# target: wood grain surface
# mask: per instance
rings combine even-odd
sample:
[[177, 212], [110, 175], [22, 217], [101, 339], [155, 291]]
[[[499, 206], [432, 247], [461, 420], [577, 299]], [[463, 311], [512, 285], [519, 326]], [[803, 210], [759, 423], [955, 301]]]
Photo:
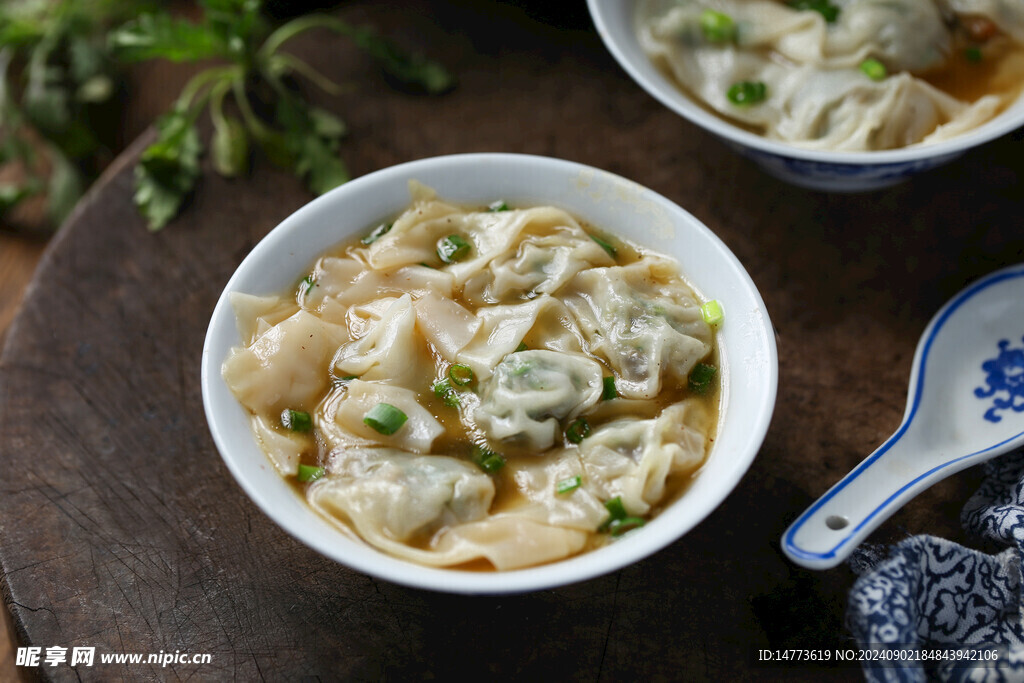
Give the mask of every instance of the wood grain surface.
[[[789, 565], [777, 547], [781, 532], [808, 504], [886, 438], [900, 422], [916, 339], [933, 313], [965, 283], [996, 268], [1024, 260], [1022, 142], [1006, 137], [936, 172], [891, 190], [851, 196], [807, 192], [774, 180], [644, 94], [614, 63], [591, 28], [554, 27], [503, 3], [397, 1], [346, 3], [342, 17], [371, 21], [386, 33], [445, 61], [460, 78], [458, 90], [439, 98], [412, 97], [388, 88], [371, 62], [329, 35], [312, 33], [301, 40], [301, 55], [352, 89], [318, 102], [345, 117], [353, 133], [341, 151], [356, 175], [424, 156], [473, 151], [524, 152], [571, 159], [624, 175], [678, 202], [714, 230], [745, 264], [766, 300], [779, 340], [780, 380], [776, 416], [754, 466], [726, 502], [691, 533], [656, 555], [617, 573], [557, 590], [505, 597], [462, 597], [415, 590], [379, 581], [326, 560], [283, 534], [245, 497], [220, 460], [205, 425], [199, 387], [200, 354], [209, 314], [226, 280], [251, 247], [281, 219], [310, 199], [297, 181], [259, 160], [250, 179], [228, 182], [208, 174], [184, 214], [160, 234], [147, 233], [131, 202], [132, 147], [88, 196], [46, 255], [0, 358], [0, 552], [6, 600], [21, 644], [95, 647], [98, 653], [210, 652], [211, 664], [56, 666], [29, 672], [53, 680], [398, 680], [478, 675], [499, 679], [660, 680], [861, 680], [857, 668], [756, 665], [757, 647], [846, 647], [845, 596], [855, 577], [847, 567], [812, 573]], [[871, 542], [889, 543], [915, 533], [932, 533], [975, 545], [958, 525], [959, 510], [980, 479], [971, 469], [927, 491], [879, 530]]]

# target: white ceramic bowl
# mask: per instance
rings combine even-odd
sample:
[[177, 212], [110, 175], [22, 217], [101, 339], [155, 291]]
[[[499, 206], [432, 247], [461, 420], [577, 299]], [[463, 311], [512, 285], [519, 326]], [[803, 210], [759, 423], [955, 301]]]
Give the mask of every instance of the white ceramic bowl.
[[[459, 593], [506, 593], [545, 589], [594, 577], [628, 565], [672, 543], [696, 525], [723, 501], [747, 470], [762, 444], [774, 407], [777, 383], [777, 353], [768, 313], [750, 277], [728, 248], [694, 217], [665, 198], [633, 182], [587, 166], [541, 157], [504, 154], [471, 154], [424, 159], [385, 169], [349, 182], [304, 206], [271, 231], [247, 256], [227, 284], [215, 308], [208, 331], [202, 359], [202, 387], [206, 413], [213, 438], [227, 466], [246, 493], [273, 520], [292, 536], [328, 557], [367, 574], [409, 586]], [[684, 274], [702, 296], [720, 300], [726, 316], [718, 335], [723, 386], [719, 433], [704, 469], [684, 496], [645, 526], [608, 547], [548, 565], [513, 571], [486, 573], [424, 567], [394, 558], [343, 534], [314, 512], [277, 472], [252, 438], [247, 414], [221, 378], [221, 366], [232, 347], [241, 343], [228, 293], [273, 294], [292, 286], [320, 253], [404, 209], [410, 201], [408, 181], [414, 178], [436, 189], [445, 199], [483, 204], [500, 197], [515, 205], [556, 204], [603, 230], [652, 247], [679, 260]]]
[[771, 140], [743, 129], [711, 113], [691, 99], [654, 65], [641, 48], [635, 29], [634, 12], [637, 0], [588, 0], [589, 9], [598, 33], [611, 53], [623, 68], [641, 87], [667, 107], [693, 123], [718, 136], [735, 150], [753, 160], [774, 176], [802, 187], [835, 192], [859, 192], [890, 186], [951, 161], [970, 149], [1024, 126], [1024, 95], [1000, 115], [966, 134], [938, 143], [891, 150], [866, 152], [841, 152], [804, 149], [787, 143]]

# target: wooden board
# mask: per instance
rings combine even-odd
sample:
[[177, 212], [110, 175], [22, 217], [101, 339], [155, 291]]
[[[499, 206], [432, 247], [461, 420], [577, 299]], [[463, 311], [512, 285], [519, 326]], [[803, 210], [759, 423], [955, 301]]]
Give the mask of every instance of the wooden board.
[[[343, 96], [318, 100], [347, 119], [353, 133], [341, 150], [356, 175], [425, 156], [472, 151], [524, 152], [572, 159], [624, 175], [677, 201], [716, 231], [747, 267], [766, 300], [780, 340], [780, 392], [774, 421], [754, 466], [727, 501], [688, 536], [647, 560], [611, 575], [552, 591], [505, 597], [458, 597], [395, 586], [336, 565], [290, 539], [249, 502], [222, 464], [205, 425], [199, 387], [200, 354], [208, 318], [225, 281], [252, 246], [281, 219], [310, 199], [297, 181], [259, 161], [249, 180], [229, 182], [208, 175], [183, 215], [160, 234], [147, 233], [131, 202], [131, 164], [142, 143], [131, 147], [89, 195], [45, 256], [0, 360], [0, 549], [4, 595], [22, 645], [96, 648], [97, 653], [212, 653], [211, 664], [55, 666], [35, 672], [54, 679], [332, 680], [399, 679], [478, 674], [503, 679], [818, 680], [825, 671], [812, 665], [765, 668], [754, 662], [757, 647], [846, 647], [845, 594], [855, 577], [847, 567], [813, 574], [788, 564], [777, 547], [781, 532], [807, 505], [891, 433], [901, 418], [913, 347], [931, 315], [970, 279], [1024, 258], [1021, 139], [1002, 139], [937, 172], [890, 190], [855, 197], [813, 193], [778, 183], [648, 97], [616, 66], [591, 28], [565, 29], [538, 22], [507, 4], [406, 1], [346, 3], [341, 16], [372, 22], [392, 36], [444, 60], [460, 77], [458, 90], [441, 98], [416, 98], [389, 90], [369, 61], [326, 33], [302, 38], [300, 54], [333, 77], [356, 85]], [[981, 476], [970, 470], [920, 496], [871, 539], [887, 543], [921, 531], [964, 541], [958, 512]], [[832, 678], [860, 680], [857, 668], [832, 668]]]

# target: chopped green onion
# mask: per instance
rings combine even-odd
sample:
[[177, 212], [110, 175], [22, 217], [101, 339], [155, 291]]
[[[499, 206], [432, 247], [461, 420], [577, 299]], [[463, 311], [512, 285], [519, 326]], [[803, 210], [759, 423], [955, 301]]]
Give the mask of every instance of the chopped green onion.
[[465, 386], [474, 380], [475, 377], [473, 371], [469, 366], [461, 364], [455, 364], [450, 367], [448, 374], [452, 382], [459, 386]]
[[508, 211], [509, 207], [504, 200], [498, 200], [488, 205], [488, 210], [491, 212], [497, 212]]
[[364, 416], [363, 423], [383, 435], [392, 435], [406, 422], [408, 418], [406, 414], [399, 409], [387, 403], [378, 403]]
[[887, 77], [888, 73], [886, 67], [879, 60], [870, 58], [863, 61], [859, 66], [860, 70], [872, 80], [877, 81], [882, 81]]
[[452, 263], [460, 260], [466, 257], [470, 250], [470, 245], [465, 239], [458, 235], [452, 234], [440, 240], [437, 245], [437, 254], [444, 263]]
[[968, 62], [975, 64], [980, 63], [983, 58], [983, 54], [980, 48], [976, 46], [965, 48], [964, 55]]
[[316, 282], [312, 275], [308, 275], [301, 280], [299, 285], [300, 293], [305, 295], [309, 293], [314, 286]]
[[298, 411], [290, 409], [285, 409], [281, 414], [281, 422], [284, 427], [292, 431], [299, 432], [309, 432], [312, 428], [312, 422], [310, 414], [304, 411]]
[[629, 516], [622, 502], [621, 496], [617, 496], [603, 503], [609, 513], [609, 517], [605, 521], [598, 529], [598, 531], [605, 531], [609, 529], [612, 523], [618, 520], [624, 520]]
[[520, 343], [517, 347], [514, 352], [519, 352], [523, 351], [528, 350], [528, 347], [525, 342], [520, 342]]
[[556, 482], [556, 494], [566, 494], [580, 487], [582, 482], [581, 477], [579, 475]]
[[762, 82], [741, 81], [734, 84], [727, 92], [727, 97], [734, 105], [742, 107], [749, 106], [764, 101], [767, 96], [767, 86]]
[[717, 43], [721, 43], [734, 40], [736, 36], [736, 26], [734, 21], [729, 15], [709, 9], [705, 9], [700, 17], [700, 26], [705, 38], [710, 42]]
[[623, 535], [633, 530], [641, 527], [645, 524], [645, 520], [639, 517], [628, 516], [621, 519], [614, 519], [609, 522], [608, 526], [608, 530], [611, 536], [618, 537]]
[[615, 383], [615, 378], [612, 376], [603, 378], [602, 400], [605, 401], [619, 397]]
[[421, 265], [420, 266], [432, 269], [435, 269], [433, 265], [432, 267], [431, 265], [424, 262], [421, 262], [417, 265]]
[[604, 249], [614, 260], [617, 256], [617, 248], [610, 242], [598, 236], [591, 234], [591, 239]]
[[585, 438], [591, 434], [591, 429], [589, 424], [585, 418], [579, 418], [570, 425], [566, 431], [566, 437], [571, 443], [578, 444]]
[[701, 311], [704, 322], [712, 326], [720, 324], [724, 318], [724, 314], [720, 303], [716, 300], [711, 300], [701, 305]]
[[493, 473], [501, 469], [506, 463], [505, 458], [501, 455], [487, 448], [476, 445], [473, 448], [473, 460], [481, 469], [488, 473]]
[[699, 394], [703, 394], [707, 392], [717, 372], [717, 368], [715, 366], [702, 363], [698, 363], [691, 372], [689, 378], [689, 389]]
[[388, 223], [386, 224], [382, 224], [373, 229], [369, 234], [362, 238], [361, 242], [366, 245], [371, 244], [392, 229], [392, 224]]
[[457, 392], [453, 389], [449, 380], [445, 379], [436, 381], [432, 386], [435, 395], [443, 400], [444, 404], [449, 407], [458, 407], [460, 404], [460, 399]]
[[297, 480], [301, 482], [312, 482], [324, 476], [326, 472], [324, 468], [299, 464], [298, 469]]
[[810, 10], [819, 12], [825, 19], [829, 23], [833, 23], [837, 20], [840, 10], [838, 6], [834, 5], [828, 0], [790, 0], [789, 6], [797, 10]]

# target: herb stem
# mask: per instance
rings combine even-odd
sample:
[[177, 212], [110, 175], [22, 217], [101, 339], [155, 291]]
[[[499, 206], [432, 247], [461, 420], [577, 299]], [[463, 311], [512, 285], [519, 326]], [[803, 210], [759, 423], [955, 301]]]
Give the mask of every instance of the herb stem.
[[259, 139], [264, 140], [272, 136], [272, 132], [255, 114], [248, 99], [242, 79], [237, 79], [232, 81], [232, 87], [236, 102], [246, 124], [253, 136]]
[[185, 111], [193, 106], [193, 102], [199, 95], [202, 90], [213, 82], [219, 80], [241, 81], [242, 71], [235, 65], [209, 68], [193, 76], [185, 85], [175, 103], [175, 107]]
[[342, 92], [342, 87], [317, 70], [306, 62], [290, 54], [273, 55], [268, 63], [268, 73], [272, 73], [276, 76], [280, 70], [290, 70], [303, 76], [312, 83], [328, 94], [337, 95]]

